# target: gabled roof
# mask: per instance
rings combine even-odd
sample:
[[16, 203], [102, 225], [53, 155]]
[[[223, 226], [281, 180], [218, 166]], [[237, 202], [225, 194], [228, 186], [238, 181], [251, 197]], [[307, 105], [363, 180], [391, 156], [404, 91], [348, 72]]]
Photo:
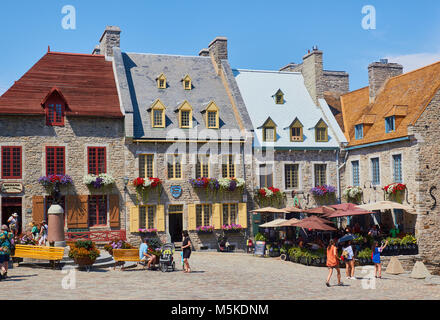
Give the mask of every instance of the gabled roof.
[[[388, 79], [381, 90], [378, 93], [373, 103], [369, 102], [369, 88], [367, 87], [342, 95], [341, 100], [346, 137], [349, 141], [349, 146], [359, 145], [404, 137], [408, 135], [408, 126], [415, 123], [440, 87], [440, 61], [422, 68]], [[355, 139], [354, 125], [367, 122], [372, 124], [371, 128], [364, 135], [363, 139]], [[396, 125], [396, 130], [389, 133], [385, 133], [385, 118], [393, 115], [402, 119]], [[374, 120], [371, 118], [375, 116]]]
[[[254, 134], [254, 147], [296, 148], [338, 148], [341, 139], [345, 139], [325, 101], [320, 101], [319, 107], [314, 103], [304, 84], [304, 79], [301, 73], [297, 72], [265, 71], [236, 69], [234, 73], [241, 93], [251, 119], [254, 128], [256, 128]], [[276, 131], [278, 137], [276, 142], [263, 142], [262, 129], [261, 125], [269, 118], [281, 129]], [[315, 126], [321, 118], [329, 127], [328, 135], [329, 137], [329, 142], [315, 142]], [[303, 141], [293, 142], [290, 135], [289, 127], [297, 118], [303, 126], [303, 133], [304, 137]], [[274, 92], [282, 91], [285, 99], [284, 104], [276, 104], [273, 98]], [[333, 119], [329, 121], [329, 117]]]
[[42, 115], [46, 113], [41, 104], [50, 94], [56, 91], [69, 103], [66, 112], [66, 116], [93, 116], [117, 118], [123, 117], [120, 107], [118, 95], [113, 72], [112, 62], [106, 61], [103, 55], [93, 55], [66, 53], [48, 52], [0, 97], [0, 114]]

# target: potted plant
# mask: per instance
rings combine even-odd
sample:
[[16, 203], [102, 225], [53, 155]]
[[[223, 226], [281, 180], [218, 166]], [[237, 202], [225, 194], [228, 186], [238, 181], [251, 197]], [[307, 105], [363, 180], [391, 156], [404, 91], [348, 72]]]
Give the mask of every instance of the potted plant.
[[226, 233], [232, 233], [239, 232], [244, 229], [240, 224], [232, 224], [230, 225], [224, 225], [222, 226], [222, 230]]
[[259, 203], [260, 207], [269, 206], [278, 206], [282, 204], [284, 196], [284, 193], [280, 191], [281, 190], [272, 186], [267, 188], [268, 187], [261, 188], [257, 191], [255, 197], [256, 195], [257, 200]]
[[386, 196], [387, 196], [388, 200], [395, 201], [401, 203], [403, 199], [402, 197], [406, 189], [406, 185], [401, 183], [392, 183], [388, 185], [387, 185], [382, 188], [383, 189]]
[[73, 180], [72, 179], [69, 175], [49, 175], [47, 176], [41, 176], [38, 180], [39, 183], [45, 188], [48, 193], [52, 193], [55, 183], [59, 182], [60, 186], [68, 186], [73, 184]]
[[328, 185], [323, 185], [321, 186], [317, 186], [311, 189], [310, 191], [314, 197], [318, 204], [328, 204], [329, 202], [333, 202], [335, 199], [336, 188], [334, 186]]
[[151, 237], [156, 235], [157, 233], [157, 229], [155, 228], [144, 228], [146, 229], [140, 228], [138, 231], [140, 232], [142, 237]]
[[110, 188], [115, 184], [115, 180], [110, 174], [102, 173], [98, 175], [90, 174], [85, 175], [83, 179], [83, 183], [86, 184], [90, 191], [99, 191], [105, 189], [103, 190]]
[[84, 241], [80, 240], [75, 242], [73, 246], [70, 246], [69, 257], [73, 259], [80, 268], [85, 267], [89, 268], [95, 262], [97, 257], [100, 255], [100, 251], [96, 248], [94, 243], [88, 239]]
[[344, 189], [343, 194], [343, 196], [346, 198], [347, 202], [355, 203], [359, 203], [361, 199], [363, 192], [362, 188], [358, 186], [348, 186]]
[[196, 231], [200, 234], [208, 234], [213, 232], [214, 228], [214, 226], [200, 226], [196, 228]]
[[240, 178], [236, 178], [234, 177], [232, 178], [222, 178], [218, 180], [219, 187], [220, 191], [225, 192], [232, 192], [237, 191], [242, 192], [245, 186], [245, 180]]
[[158, 198], [160, 202], [160, 199], [162, 190], [161, 185], [162, 187], [162, 181], [158, 178], [151, 177], [147, 178], [137, 177], [139, 178], [134, 179], [133, 182], [134, 187], [135, 185], [137, 196], [137, 201], [139, 204], [139, 201], [140, 197], [142, 199], [144, 203], [148, 202], [148, 195], [151, 190], [157, 190], [158, 194]]
[[110, 242], [104, 246], [104, 250], [106, 250], [109, 254], [113, 256], [113, 249], [133, 249], [134, 247], [129, 243], [123, 240], [115, 240]]

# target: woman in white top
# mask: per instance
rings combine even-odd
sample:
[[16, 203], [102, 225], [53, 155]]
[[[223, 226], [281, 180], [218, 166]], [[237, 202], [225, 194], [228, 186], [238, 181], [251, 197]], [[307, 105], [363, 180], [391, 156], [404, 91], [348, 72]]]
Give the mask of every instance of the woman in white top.
[[343, 250], [344, 261], [346, 266], [346, 275], [347, 279], [355, 280], [354, 273], [355, 263], [354, 258], [354, 254], [353, 249], [351, 245], [351, 241], [349, 241], [344, 245]]
[[48, 226], [46, 222], [47, 221], [43, 221], [41, 225], [40, 234], [40, 238], [39, 243], [40, 247], [42, 245], [46, 245], [47, 238], [48, 234]]

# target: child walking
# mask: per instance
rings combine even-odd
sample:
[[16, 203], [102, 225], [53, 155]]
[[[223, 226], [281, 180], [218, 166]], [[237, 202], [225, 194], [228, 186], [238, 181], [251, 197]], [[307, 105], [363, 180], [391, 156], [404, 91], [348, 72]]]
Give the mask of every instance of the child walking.
[[388, 243], [388, 241], [385, 242], [385, 244], [379, 247], [379, 245], [378, 241], [375, 241], [372, 250], [372, 260], [375, 266], [375, 277], [377, 278], [381, 278], [381, 262], [380, 257], [381, 253]]

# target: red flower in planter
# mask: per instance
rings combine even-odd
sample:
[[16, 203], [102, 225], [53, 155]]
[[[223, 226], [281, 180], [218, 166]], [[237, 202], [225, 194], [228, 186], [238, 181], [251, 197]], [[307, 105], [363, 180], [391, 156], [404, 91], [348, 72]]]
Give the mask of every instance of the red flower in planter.
[[263, 197], [267, 196], [266, 195], [266, 190], [265, 192], [264, 188], [262, 188], [259, 190], [259, 194]]
[[150, 176], [149, 180], [150, 179], [151, 182], [152, 180], [151, 187], [156, 187], [161, 184], [161, 180], [158, 178], [151, 178]]
[[142, 186], [144, 182], [144, 179], [140, 177], [137, 178], [133, 180], [133, 184], [135, 187]]

